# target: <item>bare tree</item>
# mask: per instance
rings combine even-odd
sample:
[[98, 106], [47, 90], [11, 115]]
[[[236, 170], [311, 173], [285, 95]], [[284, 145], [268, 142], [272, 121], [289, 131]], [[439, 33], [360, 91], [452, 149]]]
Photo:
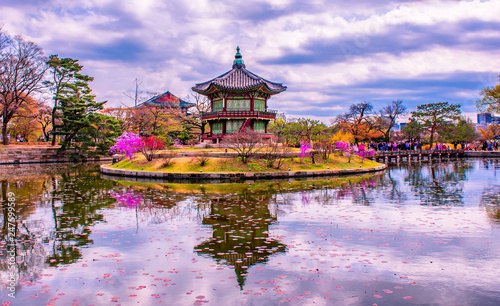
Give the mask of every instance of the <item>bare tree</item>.
[[151, 122], [152, 128], [152, 133], [158, 132], [162, 119], [162, 118], [166, 116], [166, 110], [167, 108], [165, 106], [152, 103], [144, 103], [142, 107], [143, 108], [149, 112], [147, 113], [151, 116], [152, 120]]
[[370, 132], [372, 131], [373, 123], [369, 118], [373, 108], [371, 104], [367, 102], [360, 103], [351, 105], [348, 112], [344, 114], [337, 116], [334, 122], [338, 124], [341, 129], [353, 135], [355, 142], [369, 138], [372, 136]]
[[401, 115], [405, 114], [407, 110], [403, 104], [402, 100], [391, 101], [391, 103], [378, 112], [379, 116], [377, 120], [376, 126], [379, 131], [383, 133], [383, 137], [385, 141], [389, 141], [390, 133], [391, 129], [393, 128], [396, 123], [397, 118]]
[[16, 36], [12, 39], [9, 39], [0, 54], [0, 105], [2, 105], [2, 111], [1, 115], [2, 121], [2, 140], [4, 145], [8, 145], [9, 142], [7, 128], [9, 122], [15, 114], [17, 110], [27, 102], [28, 97], [40, 91], [41, 87], [41, 80], [47, 68], [45, 63], [46, 59], [43, 55], [42, 49], [34, 43], [26, 41], [20, 36]]
[[185, 126], [192, 132], [194, 129], [199, 135], [200, 140], [205, 131], [206, 122], [202, 122], [202, 113], [210, 111], [210, 103], [209, 99], [205, 96], [197, 93], [191, 93], [191, 97], [193, 97], [194, 101], [194, 106], [190, 107], [191, 113], [189, 114], [183, 113], [180, 107], [177, 107], [173, 105], [167, 105], [167, 112], [173, 116], [177, 120]]
[[233, 133], [225, 136], [223, 140], [228, 146], [232, 150], [236, 151], [242, 162], [246, 164], [251, 157], [261, 149], [259, 145], [262, 141], [261, 134], [247, 128], [245, 131], [237, 133]]
[[119, 120], [122, 131], [132, 131], [134, 127], [134, 124], [133, 117], [136, 110], [135, 108], [130, 108], [124, 107], [122, 108], [121, 106], [117, 108], [105, 108], [103, 111], [104, 114], [111, 116], [118, 120]]
[[291, 155], [291, 150], [288, 146], [284, 146], [277, 142], [273, 142], [264, 148], [264, 158], [268, 167], [271, 168], [275, 167], [276, 169], [280, 169], [284, 162], [286, 158]]

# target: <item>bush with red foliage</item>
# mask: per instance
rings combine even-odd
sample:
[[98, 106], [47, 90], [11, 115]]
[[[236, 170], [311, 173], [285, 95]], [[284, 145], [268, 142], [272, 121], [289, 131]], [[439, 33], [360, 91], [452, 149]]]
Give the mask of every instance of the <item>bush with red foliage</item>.
[[160, 150], [164, 149], [165, 145], [164, 141], [160, 137], [153, 135], [150, 136], [141, 138], [142, 142], [142, 145], [141, 152], [149, 162], [150, 161], [152, 160], [155, 153]]

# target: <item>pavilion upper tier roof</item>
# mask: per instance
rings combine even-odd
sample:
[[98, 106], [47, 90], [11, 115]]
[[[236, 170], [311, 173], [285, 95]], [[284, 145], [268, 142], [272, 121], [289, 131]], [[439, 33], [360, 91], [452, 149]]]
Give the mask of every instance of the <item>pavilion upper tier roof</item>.
[[282, 85], [283, 84], [269, 81], [247, 70], [239, 50], [238, 46], [233, 65], [231, 70], [215, 78], [203, 83], [197, 84], [191, 89], [194, 91], [206, 95], [211, 94], [217, 91], [238, 91], [257, 90], [259, 89], [271, 95], [279, 93], [286, 90], [287, 87]]

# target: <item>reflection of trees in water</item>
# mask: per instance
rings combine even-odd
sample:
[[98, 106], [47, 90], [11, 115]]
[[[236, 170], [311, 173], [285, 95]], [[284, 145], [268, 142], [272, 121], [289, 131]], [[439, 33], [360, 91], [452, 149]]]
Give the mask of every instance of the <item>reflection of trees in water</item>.
[[[9, 229], [8, 192], [15, 192], [16, 188], [11, 185], [18, 186], [15, 184], [10, 184], [7, 180], [0, 181], [0, 193], [2, 201], [2, 211], [3, 215], [1, 227], [2, 231], [0, 239], [0, 267], [2, 284], [7, 284], [8, 274], [15, 272], [20, 280], [27, 280], [30, 276], [37, 277], [43, 268], [45, 256], [45, 251], [41, 245], [38, 238], [40, 234], [44, 229], [44, 222], [23, 222], [23, 216], [32, 212], [26, 205], [21, 205], [21, 200], [16, 197], [16, 222], [11, 222], [12, 225]], [[15, 256], [15, 261], [8, 265], [10, 256]], [[13, 237], [14, 241], [10, 241], [9, 232]], [[13, 263], [15, 271], [10, 269]], [[9, 254], [8, 251], [15, 251]]]
[[484, 188], [482, 192], [480, 205], [485, 207], [486, 210], [489, 217], [496, 222], [500, 222], [500, 185], [495, 185], [493, 186], [489, 186]]
[[[381, 184], [382, 175], [374, 175], [372, 176], [347, 178], [334, 180], [324, 180], [318, 181], [314, 185], [300, 189], [299, 195], [301, 204], [307, 206], [313, 199], [315, 203], [323, 205], [333, 205], [342, 200], [350, 200], [354, 203], [360, 205], [369, 206], [374, 200], [374, 189]], [[280, 193], [278, 198], [281, 198], [280, 202], [284, 203], [293, 201], [293, 193]]]
[[270, 209], [270, 201], [275, 196], [271, 193], [253, 192], [245, 188], [238, 193], [224, 196], [216, 195], [206, 195], [199, 198], [210, 203], [210, 214], [203, 218], [202, 223], [212, 227], [213, 233], [211, 238], [195, 247], [195, 252], [213, 258], [219, 263], [227, 264], [234, 267], [238, 283], [241, 289], [243, 288], [248, 268], [255, 264], [267, 262], [270, 255], [286, 251], [286, 246], [273, 238], [269, 237], [269, 226], [277, 220], [277, 209]]
[[429, 205], [438, 206], [443, 205], [462, 206], [464, 197], [463, 186], [467, 178], [467, 174], [472, 168], [466, 163], [458, 163], [432, 163], [424, 167], [408, 167], [408, 172], [405, 180], [409, 185], [412, 191], [420, 200], [422, 205]]
[[[45, 168], [38, 166], [34, 168], [43, 170], [38, 176], [27, 176], [23, 179], [12, 175], [6, 175], [7, 179], [1, 182], [2, 210], [4, 215], [2, 226], [2, 239], [6, 239], [8, 227], [6, 205], [7, 201], [6, 194], [12, 191], [16, 196], [16, 212], [17, 220], [15, 232], [16, 262], [19, 278], [31, 281], [36, 278], [39, 272], [48, 264], [53, 266], [63, 263], [71, 263], [81, 257], [80, 248], [91, 243], [88, 238], [91, 226], [103, 217], [95, 212], [107, 204], [104, 190], [114, 184], [104, 183], [98, 179], [95, 166], [76, 166], [57, 167], [59, 174], [52, 173], [49, 167]], [[35, 220], [29, 217], [41, 207], [51, 208], [53, 220]], [[6, 244], [1, 243], [0, 248], [2, 259], [6, 257]], [[0, 268], [4, 272], [9, 268], [3, 265]], [[23, 167], [20, 172], [27, 171]], [[95, 171], [90, 174], [89, 169]]]
[[408, 195], [406, 191], [401, 185], [400, 181], [393, 177], [393, 171], [388, 170], [385, 175], [380, 177], [380, 180], [378, 180], [376, 185], [375, 192], [382, 194], [381, 197], [385, 198], [389, 201], [396, 204], [405, 204], [408, 199]]
[[111, 181], [104, 181], [100, 179], [98, 173], [82, 171], [76, 174], [72, 173], [63, 173], [60, 180], [53, 183], [56, 187], [52, 193], [52, 197], [51, 201], [54, 224], [54, 229], [48, 238], [44, 239], [44, 243], [51, 245], [52, 252], [47, 258], [47, 262], [52, 266], [72, 263], [81, 257], [81, 248], [94, 242], [89, 239], [92, 226], [99, 222], [103, 221], [104, 216], [98, 211], [114, 202], [114, 200], [108, 197], [108, 192], [115, 184]]

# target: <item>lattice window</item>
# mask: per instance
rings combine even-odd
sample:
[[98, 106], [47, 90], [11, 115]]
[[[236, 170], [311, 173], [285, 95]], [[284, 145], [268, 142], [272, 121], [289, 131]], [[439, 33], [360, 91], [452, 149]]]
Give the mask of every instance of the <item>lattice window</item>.
[[256, 99], [254, 101], [254, 110], [259, 111], [265, 111], [265, 101]]
[[222, 111], [223, 109], [223, 101], [221, 100], [214, 100], [213, 105], [213, 111]]
[[242, 110], [250, 110], [250, 100], [227, 100], [227, 110], [235, 111]]
[[215, 134], [222, 134], [222, 122], [216, 122], [212, 124], [212, 130], [213, 128], [212, 133]]
[[238, 132], [244, 121], [245, 120], [228, 120], [227, 123], [226, 128], [226, 132], [229, 133]]
[[254, 130], [254, 131], [262, 133], [266, 132], [265, 131], [265, 122], [263, 121], [256, 121], [253, 126]]

